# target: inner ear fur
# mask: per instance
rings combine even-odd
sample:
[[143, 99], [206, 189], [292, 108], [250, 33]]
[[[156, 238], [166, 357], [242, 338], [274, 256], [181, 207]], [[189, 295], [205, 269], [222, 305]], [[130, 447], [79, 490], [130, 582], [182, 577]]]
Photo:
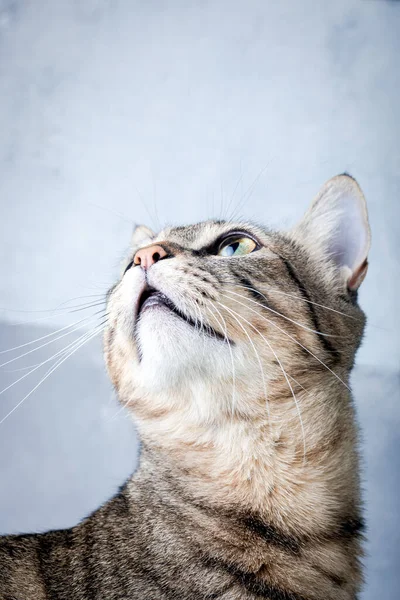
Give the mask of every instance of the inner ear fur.
[[335, 264], [345, 278], [349, 290], [356, 291], [365, 277], [368, 266], [368, 254], [370, 246], [370, 229], [368, 219], [367, 207], [364, 195], [356, 180], [349, 175], [345, 174], [333, 177], [324, 184], [295, 230], [297, 234], [312, 252], [317, 252]]

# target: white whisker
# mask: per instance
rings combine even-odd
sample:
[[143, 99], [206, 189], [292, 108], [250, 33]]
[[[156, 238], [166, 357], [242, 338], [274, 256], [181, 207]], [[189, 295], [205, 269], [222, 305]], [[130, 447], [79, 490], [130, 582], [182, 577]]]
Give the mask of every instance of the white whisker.
[[[286, 380], [294, 400], [299, 419], [300, 424], [302, 432], [303, 442], [303, 459], [305, 462], [306, 450], [306, 444], [305, 437], [304, 426], [298, 401], [288, 377], [284, 368], [280, 360], [272, 346], [267, 338], [251, 323], [237, 312], [233, 311], [245, 321], [250, 326], [256, 331], [267, 344], [273, 354], [279, 365]], [[219, 303], [227, 309], [227, 307], [221, 303]]]
[[23, 402], [32, 395], [32, 394], [56, 369], [81, 347], [85, 344], [102, 330], [104, 324], [102, 324], [96, 331], [91, 333], [85, 340], [76, 347], [65, 357], [60, 360], [56, 365], [52, 367], [33, 389], [21, 400], [0, 420], [0, 425], [11, 415], [12, 415]]
[[[358, 318], [333, 308], [310, 300], [298, 295], [285, 292], [269, 287], [268, 292], [270, 293], [274, 293], [287, 296], [319, 307], [354, 320], [358, 320]], [[243, 287], [248, 287], [246, 286], [240, 286]], [[248, 288], [251, 289], [253, 288]]]
[[264, 173], [270, 165], [273, 159], [270, 159], [265, 165], [259, 172], [250, 185], [246, 191], [239, 200], [231, 215], [226, 219], [231, 222], [236, 216], [243, 205], [251, 196], [259, 180]]
[[271, 430], [270, 413], [269, 404], [267, 394], [264, 371], [261, 360], [258, 352], [246, 329], [239, 320], [237, 317], [244, 318], [236, 312], [221, 303], [218, 303], [222, 306], [227, 310], [239, 325], [246, 335], [252, 347], [257, 359], [259, 366], [261, 374], [263, 385], [264, 394], [266, 403], [266, 406], [270, 428]]
[[57, 313], [52, 316], [59, 316], [61, 315], [75, 312], [79, 310], [83, 310], [101, 305], [105, 303], [105, 299], [101, 300], [103, 301], [90, 302], [79, 305], [74, 305], [70, 307], [66, 310], [57, 308], [45, 310], [26, 310], [18, 309], [0, 308], [0, 310], [4, 312], [17, 313], [27, 313], [31, 314], [36, 313], [49, 313], [47, 312]]
[[[100, 314], [103, 311], [98, 311], [91, 316], [85, 317], [79, 320], [72, 324], [63, 327], [53, 332], [47, 334], [36, 339], [5, 350], [0, 351], [0, 354], [8, 353], [24, 347], [26, 347], [35, 343], [53, 336], [61, 332], [71, 328], [84, 322], [88, 322], [96, 315]], [[26, 355], [26, 353], [16, 358], [20, 358]], [[1, 367], [9, 363], [3, 363], [0, 367]], [[39, 348], [44, 346], [45, 344], [35, 349], [35, 350]], [[59, 339], [58, 337], [54, 339]]]
[[103, 293], [99, 293], [97, 294], [93, 294], [78, 296], [63, 302], [57, 305], [54, 310], [58, 310], [62, 307], [65, 308], [68, 303], [71, 302], [82, 299], [92, 298], [96, 298], [96, 300], [89, 300], [89, 303], [94, 302], [98, 300], [104, 300], [107, 294]]
[[[354, 320], [358, 320], [358, 318], [333, 308], [313, 301], [305, 298], [296, 294], [291, 294], [274, 288], [268, 285], [268, 293], [273, 293], [282, 295], [298, 300], [302, 302], [308, 303], [319, 307]], [[241, 288], [250, 290], [258, 294], [262, 295], [260, 291], [250, 286], [238, 284], [237, 282], [233, 280], [223, 282], [230, 285]]]
[[233, 354], [230, 342], [227, 331], [227, 327], [226, 322], [223, 316], [214, 304], [213, 307], [222, 319], [223, 327], [219, 322], [211, 310], [209, 306], [206, 307], [217, 322], [221, 328], [224, 333], [225, 339], [228, 345], [230, 355], [232, 370], [232, 414], [233, 416], [236, 403], [236, 375]]
[[[227, 293], [234, 294], [244, 299], [254, 303], [258, 305], [262, 308], [281, 317], [286, 320], [290, 321], [292, 323], [297, 325], [306, 330], [321, 336], [328, 337], [338, 337], [332, 334], [327, 334], [317, 331], [302, 324], [273, 309], [272, 308], [261, 303], [253, 299], [237, 293], [230, 290], [225, 290]], [[268, 300], [265, 295], [258, 291], [254, 290], [261, 296], [268, 302]], [[254, 288], [247, 288], [251, 290]]]
[[1, 395], [34, 372], [44, 365], [51, 361], [76, 343], [91, 332], [87, 332], [74, 341], [69, 344], [63, 349], [59, 351], [49, 358], [43, 361], [36, 366], [30, 371], [12, 383], [2, 390], [0, 391], [0, 395]]
[[221, 219], [222, 217], [223, 212], [225, 212], [227, 216], [228, 215], [234, 198], [237, 190], [239, 186], [243, 180], [244, 173], [242, 171], [241, 173], [234, 188], [230, 198], [229, 202], [224, 211], [222, 210], [222, 206], [221, 208], [220, 217]]
[[236, 302], [244, 306], [264, 320], [280, 331], [301, 347], [313, 357], [322, 365], [339, 381], [348, 389], [350, 390], [349, 386], [329, 367], [318, 357], [296, 339], [283, 329], [274, 323], [274, 322], [262, 315], [257, 311], [249, 307], [243, 303], [235, 299], [230, 297], [222, 294], [227, 298]]
[[[1, 364], [0, 363], [0, 368], [18, 360], [19, 360], [28, 355], [39, 350], [40, 349], [49, 345], [67, 336], [72, 334], [86, 326], [91, 321], [95, 318], [97, 319], [98, 317], [97, 315], [89, 318], [80, 326], [70, 330], [34, 348], [28, 351]], [[103, 311], [98, 311], [101, 312]]]

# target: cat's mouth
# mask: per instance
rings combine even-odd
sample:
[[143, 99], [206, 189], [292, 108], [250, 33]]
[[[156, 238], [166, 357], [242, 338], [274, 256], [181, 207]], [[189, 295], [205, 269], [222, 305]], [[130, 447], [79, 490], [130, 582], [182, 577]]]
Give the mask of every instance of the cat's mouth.
[[139, 298], [137, 309], [137, 314], [136, 319], [138, 319], [147, 311], [157, 307], [162, 307], [167, 309], [185, 322], [190, 326], [212, 337], [231, 344], [235, 343], [210, 325], [202, 324], [197, 320], [192, 318], [180, 310], [169, 297], [160, 291], [152, 287], [149, 286], [144, 289]]
[[144, 312], [154, 307], [158, 306], [162, 306], [167, 308], [182, 318], [187, 318], [175, 305], [166, 295], [152, 287], [148, 286], [143, 291], [140, 296], [138, 304], [137, 313], [137, 317], [141, 316]]

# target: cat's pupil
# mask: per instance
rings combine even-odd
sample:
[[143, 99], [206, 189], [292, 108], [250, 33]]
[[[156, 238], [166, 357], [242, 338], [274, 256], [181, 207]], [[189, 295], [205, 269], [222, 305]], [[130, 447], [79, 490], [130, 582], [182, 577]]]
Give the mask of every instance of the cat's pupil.
[[232, 242], [228, 247], [228, 251], [229, 255], [233, 255], [239, 247], [240, 243], [238, 242]]

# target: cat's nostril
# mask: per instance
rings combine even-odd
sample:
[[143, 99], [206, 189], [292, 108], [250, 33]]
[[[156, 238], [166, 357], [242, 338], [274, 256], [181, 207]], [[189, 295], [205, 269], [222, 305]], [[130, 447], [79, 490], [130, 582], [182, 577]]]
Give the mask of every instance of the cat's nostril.
[[134, 257], [134, 265], [140, 265], [145, 271], [153, 264], [157, 262], [163, 258], [168, 257], [168, 254], [164, 247], [160, 245], [153, 245], [142, 249], [137, 252]]

